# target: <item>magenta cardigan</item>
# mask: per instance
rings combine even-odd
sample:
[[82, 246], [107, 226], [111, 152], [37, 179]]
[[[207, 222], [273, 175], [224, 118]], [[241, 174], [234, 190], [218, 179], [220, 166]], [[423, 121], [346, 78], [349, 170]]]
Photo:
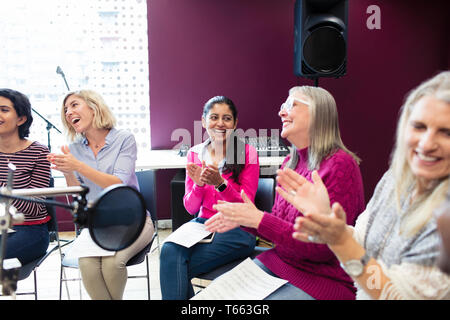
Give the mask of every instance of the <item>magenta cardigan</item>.
[[[292, 238], [293, 227], [296, 217], [302, 214], [290, 204], [277, 194], [271, 213], [265, 212], [262, 220], [257, 230], [244, 228], [248, 231], [274, 243], [275, 247], [260, 254], [256, 257], [276, 275], [301, 289], [316, 299], [355, 299], [356, 290], [350, 277], [343, 271], [338, 260], [327, 245], [301, 242]], [[321, 162], [318, 173], [326, 186], [329, 194], [331, 203], [338, 202], [342, 205], [347, 215], [347, 223], [353, 226], [358, 215], [364, 210], [365, 206], [362, 179], [358, 165], [350, 155], [341, 150]], [[295, 171], [311, 181], [311, 172], [307, 167], [307, 148], [298, 151], [299, 155], [299, 162]], [[283, 167], [289, 159], [289, 155], [283, 163]]]
[[[242, 189], [253, 202], [257, 191], [259, 176], [259, 161], [256, 149], [252, 146], [247, 144], [245, 148], [245, 166], [239, 176], [238, 181], [231, 180], [231, 173], [223, 173], [222, 177], [227, 180], [227, 188], [222, 192], [218, 192], [212, 185], [205, 185], [201, 187], [194, 183], [192, 179], [186, 174], [185, 187], [185, 194], [183, 199], [186, 210], [193, 215], [199, 212], [198, 216], [207, 219], [214, 215], [217, 211], [213, 209], [213, 205], [217, 204], [218, 200], [222, 200], [232, 202], [243, 202], [240, 193]], [[191, 147], [187, 155], [187, 162], [196, 164], [201, 166], [202, 156], [202, 150], [204, 143]]]

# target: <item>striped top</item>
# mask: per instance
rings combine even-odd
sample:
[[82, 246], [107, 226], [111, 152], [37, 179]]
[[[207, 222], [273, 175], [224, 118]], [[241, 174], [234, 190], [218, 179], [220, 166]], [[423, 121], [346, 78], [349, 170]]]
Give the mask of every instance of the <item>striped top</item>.
[[[49, 187], [50, 177], [50, 164], [46, 157], [49, 152], [47, 147], [37, 142], [33, 142], [30, 146], [15, 153], [0, 153], [0, 187], [6, 187], [8, 175], [8, 162], [13, 163], [16, 167], [14, 174], [14, 178], [13, 189], [44, 188]], [[50, 220], [46, 208], [44, 204], [33, 203], [20, 200], [13, 200], [12, 205], [20, 212], [24, 214], [25, 218], [23, 225], [42, 224]]]

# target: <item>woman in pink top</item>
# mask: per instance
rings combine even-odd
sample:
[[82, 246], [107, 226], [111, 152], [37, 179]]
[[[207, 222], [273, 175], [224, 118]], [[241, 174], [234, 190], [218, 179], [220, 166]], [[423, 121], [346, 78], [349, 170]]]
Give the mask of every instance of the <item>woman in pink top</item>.
[[[242, 190], [249, 196], [249, 201], [253, 201], [258, 187], [259, 171], [259, 162], [256, 149], [249, 145], [244, 144], [234, 133], [238, 121], [236, 107], [230, 99], [223, 96], [217, 96], [212, 98], [205, 104], [202, 119], [202, 124], [210, 137], [204, 142], [191, 148], [188, 153], [187, 161], [184, 204], [187, 211], [192, 215], [199, 214], [192, 221], [203, 223], [217, 212], [213, 207], [220, 200], [234, 202], [242, 202], [240, 194]], [[171, 242], [166, 242], [161, 249], [160, 262], [160, 283], [163, 300], [176, 300], [188, 299], [195, 295], [190, 280], [199, 274], [210, 271], [220, 266], [237, 259], [248, 256], [252, 253], [255, 245], [255, 236], [248, 233], [237, 226], [224, 233], [216, 234], [211, 243], [198, 243], [191, 247], [187, 248]]]
[[[258, 255], [253, 261], [269, 274], [289, 281], [265, 299], [355, 299], [355, 290], [352, 279], [341, 268], [338, 260], [327, 246], [322, 244], [297, 242], [292, 236], [295, 219], [303, 214], [277, 194], [271, 213], [258, 210], [243, 193], [244, 203], [226, 203], [213, 206], [219, 212], [205, 224], [212, 231], [222, 232], [239, 225], [245, 227], [250, 233], [258, 235], [274, 243], [275, 247]], [[343, 145], [340, 137], [336, 104], [331, 94], [322, 88], [304, 86], [292, 88], [289, 92], [289, 97], [278, 112], [282, 122], [281, 136], [291, 142], [293, 147], [282, 166], [290, 168], [307, 179], [312, 180], [312, 173], [315, 169], [326, 185], [331, 197], [345, 206], [347, 214], [347, 223], [354, 224], [357, 216], [364, 208], [364, 198], [361, 174], [358, 165], [359, 159]]]

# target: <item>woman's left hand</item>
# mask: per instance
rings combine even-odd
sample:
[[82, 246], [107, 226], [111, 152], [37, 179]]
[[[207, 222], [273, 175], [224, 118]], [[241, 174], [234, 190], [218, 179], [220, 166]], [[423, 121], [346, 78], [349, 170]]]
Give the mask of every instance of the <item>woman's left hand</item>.
[[294, 228], [295, 231], [292, 236], [296, 239], [304, 242], [325, 243], [331, 246], [344, 244], [347, 239], [349, 228], [347, 228], [345, 211], [339, 203], [334, 203], [331, 210], [331, 214], [327, 215], [319, 213], [307, 213], [302, 217], [297, 217], [295, 221]]
[[202, 172], [200, 176], [200, 181], [206, 184], [210, 185], [217, 186], [224, 182], [224, 178], [221, 175], [218, 167], [217, 164], [211, 164], [213, 165], [208, 165], [204, 167]]
[[[241, 196], [244, 202], [242, 203], [234, 203], [219, 201], [218, 204], [214, 205], [213, 208], [218, 211], [221, 215], [220, 219], [224, 219], [225, 222], [230, 225], [230, 224], [239, 225], [252, 228], [258, 228], [259, 224], [263, 217], [264, 213], [256, 208], [256, 207], [253, 203], [248, 197], [242, 189]], [[213, 226], [212, 222], [207, 221], [205, 225], [209, 225]]]

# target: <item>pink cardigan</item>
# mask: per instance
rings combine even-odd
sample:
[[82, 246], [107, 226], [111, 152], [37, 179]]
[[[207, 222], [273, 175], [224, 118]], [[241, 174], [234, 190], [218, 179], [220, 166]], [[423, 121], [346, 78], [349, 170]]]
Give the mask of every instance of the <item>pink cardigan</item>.
[[[356, 290], [350, 277], [343, 271], [338, 260], [327, 245], [301, 242], [292, 238], [293, 227], [296, 217], [303, 214], [277, 194], [271, 213], [265, 212], [262, 220], [257, 230], [246, 228], [244, 229], [249, 232], [260, 236], [274, 243], [275, 247], [260, 254], [256, 257], [276, 275], [301, 289], [316, 299], [355, 299]], [[359, 167], [353, 158], [345, 152], [341, 150], [323, 160], [318, 171], [327, 188], [331, 203], [338, 202], [342, 205], [347, 215], [347, 223], [353, 226], [358, 215], [364, 210], [365, 206], [362, 179]], [[311, 172], [307, 167], [307, 148], [299, 150], [299, 162], [295, 171], [311, 181]], [[285, 159], [284, 165], [290, 156]]]
[[[212, 208], [219, 200], [234, 202], [242, 202], [240, 193], [242, 189], [253, 202], [257, 190], [259, 177], [259, 161], [256, 149], [252, 146], [247, 144], [245, 150], [245, 166], [239, 176], [238, 181], [231, 180], [231, 173], [225, 173], [221, 176], [227, 180], [228, 186], [222, 193], [215, 190], [214, 186], [209, 185], [205, 185], [201, 187], [194, 183], [190, 177], [186, 174], [185, 187], [185, 194], [183, 200], [186, 210], [193, 215], [199, 212], [198, 217], [209, 219], [213, 215], [218, 212]], [[194, 163], [201, 166], [201, 153], [204, 143], [191, 147], [188, 153], [187, 158], [188, 163]]]

